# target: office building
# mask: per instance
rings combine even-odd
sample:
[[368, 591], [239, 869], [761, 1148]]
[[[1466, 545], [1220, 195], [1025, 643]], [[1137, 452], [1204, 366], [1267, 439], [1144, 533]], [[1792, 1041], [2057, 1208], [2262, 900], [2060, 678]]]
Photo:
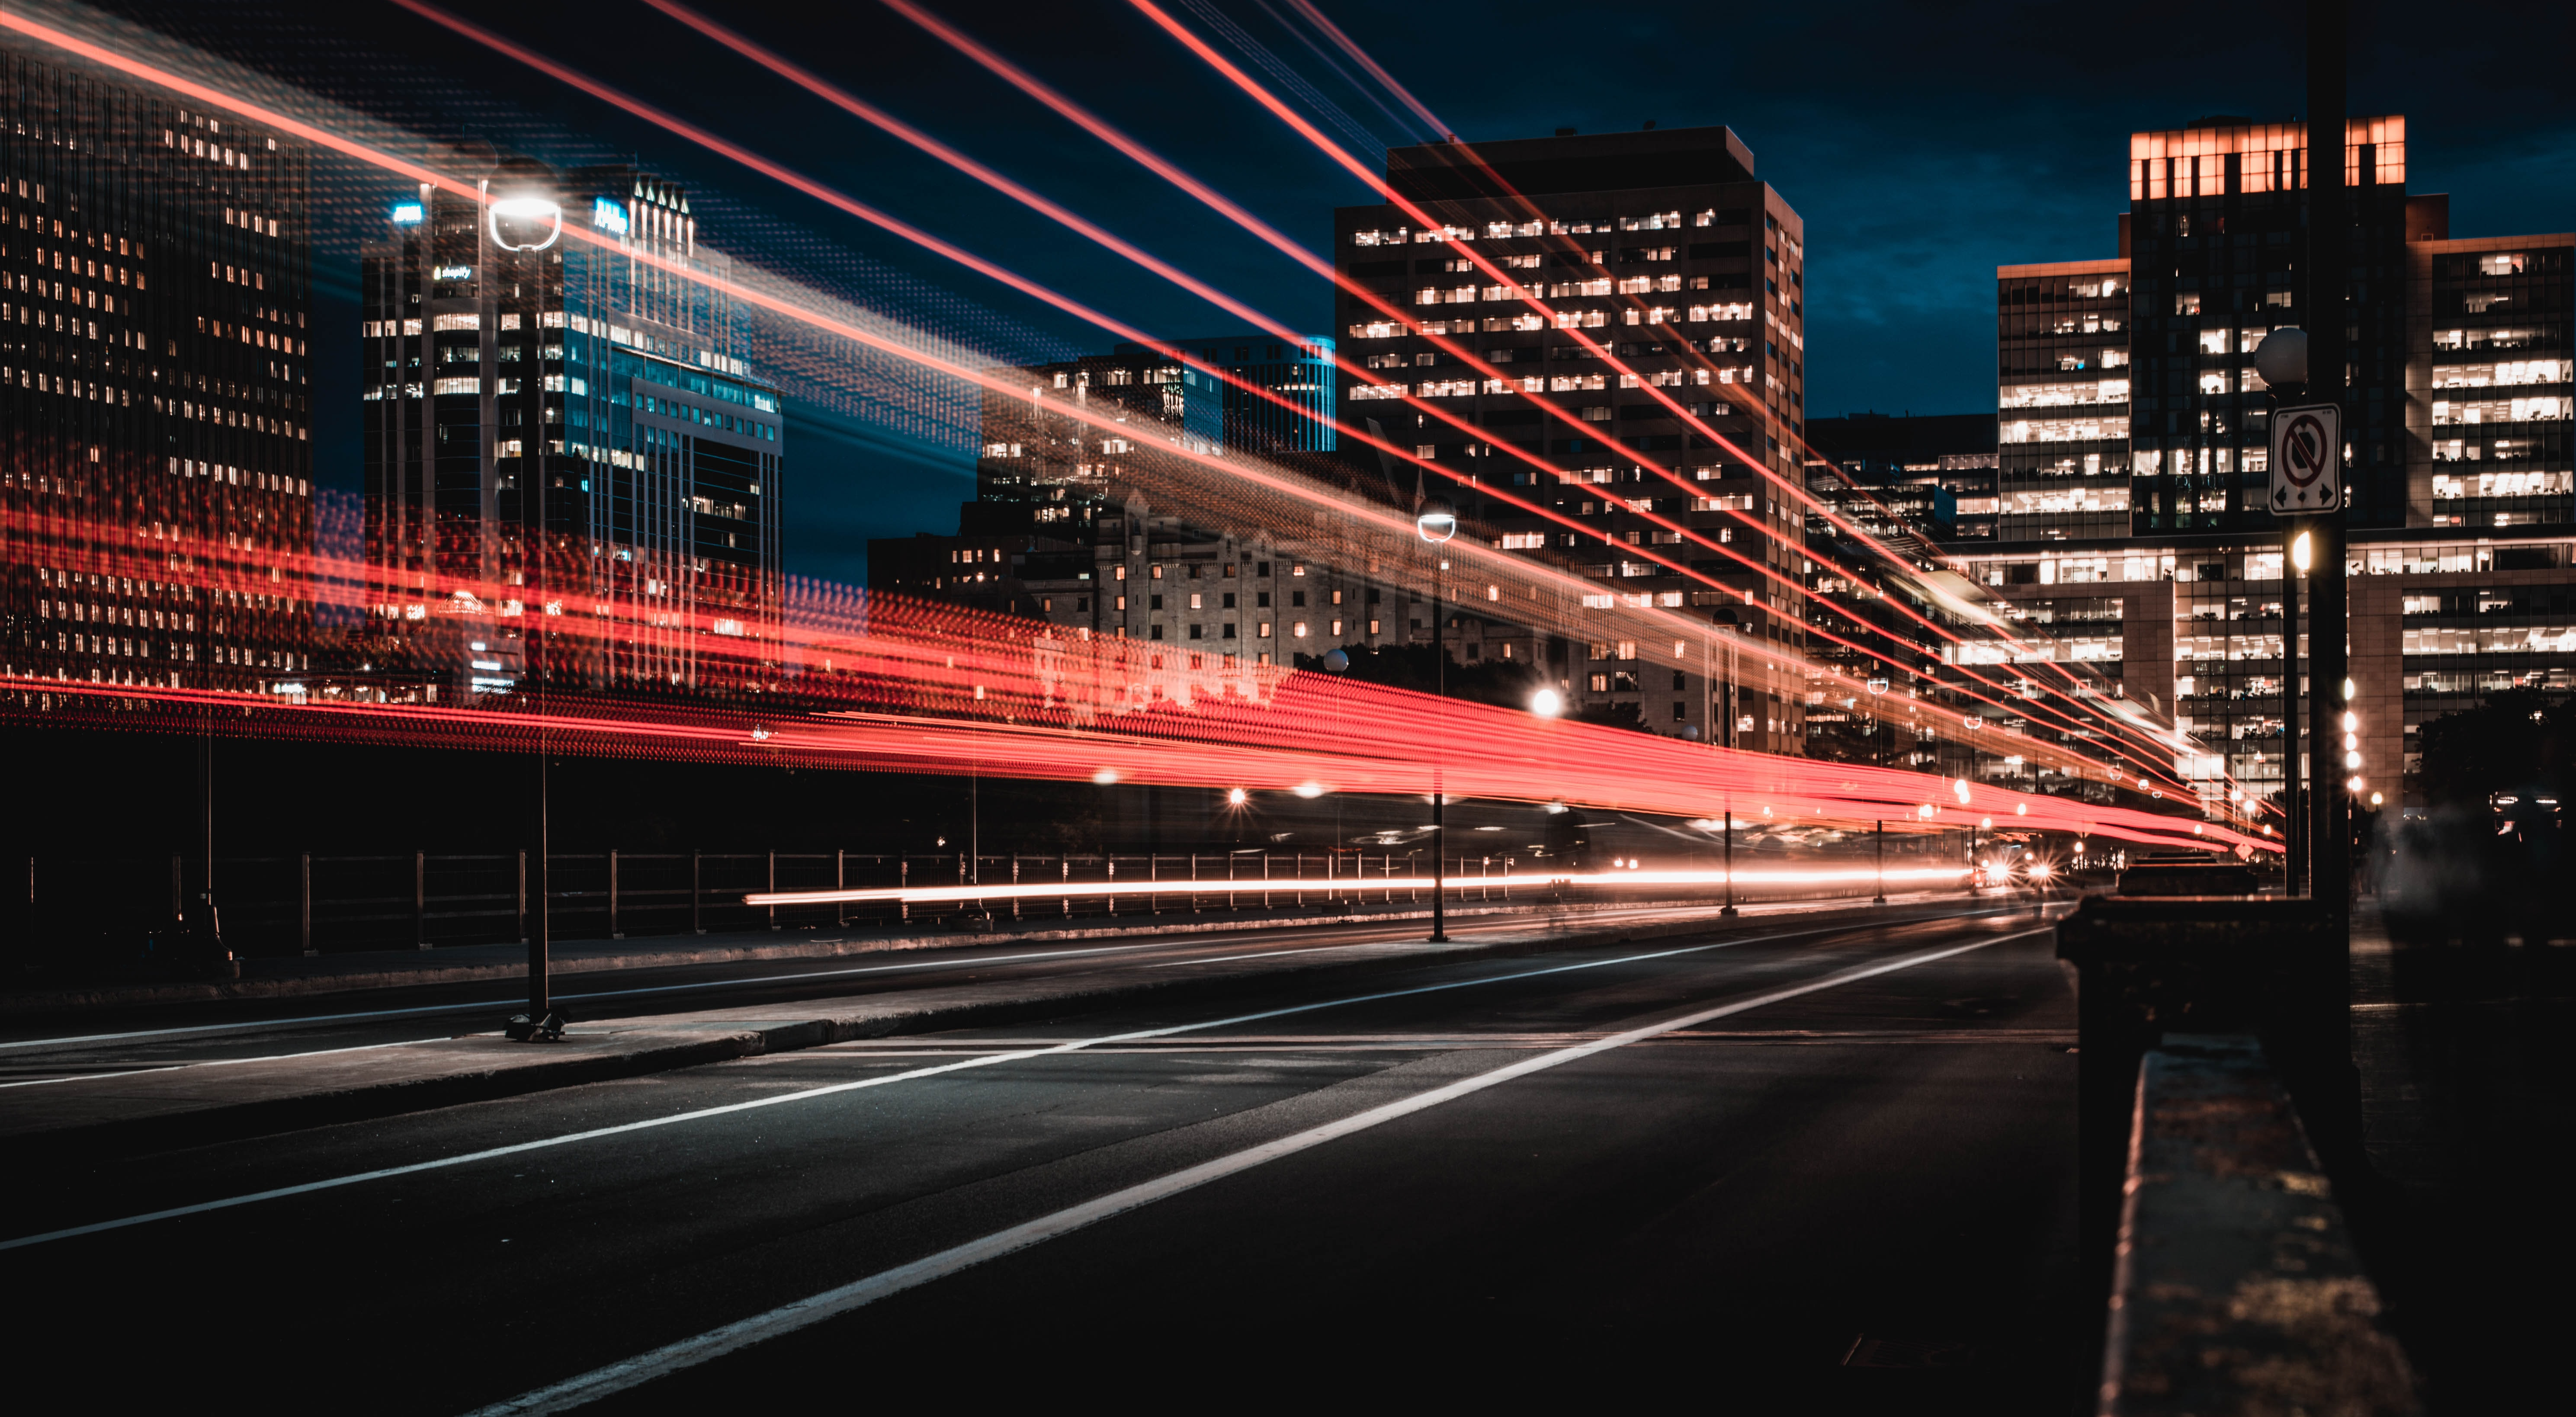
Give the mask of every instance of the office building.
[[[311, 294], [305, 148], [285, 135], [57, 64], [44, 53], [0, 45], [0, 461], [0, 623], [9, 627], [0, 670], [13, 678], [300, 696], [311, 653], [314, 522], [306, 343]], [[39, 694], [21, 688], [10, 697], [33, 707]]]
[[[1838, 515], [1876, 538], [1920, 532], [1937, 540], [1992, 538], [1996, 521], [1997, 418], [1983, 414], [1897, 415], [1857, 413], [1839, 417], [1810, 419], [1807, 424], [1806, 483], [1810, 491]], [[1821, 517], [1810, 511], [1807, 520], [1810, 541], [1834, 532]]]
[[[1336, 325], [1346, 357], [1364, 372], [1342, 380], [1347, 418], [1376, 417], [1398, 442], [1497, 489], [1508, 489], [1582, 522], [1583, 532], [1498, 505], [1488, 509], [1509, 548], [1574, 554], [1601, 586], [1602, 603], [1733, 610], [1743, 645], [1804, 649], [1798, 610], [1775, 583], [1640, 516], [1641, 505], [1792, 579], [1801, 574], [1802, 511], [1755, 470], [1802, 478], [1804, 235], [1799, 215], [1754, 173], [1754, 154], [1727, 128], [1649, 130], [1390, 150], [1387, 182], [1438, 226], [1433, 230], [1392, 203], [1338, 209], [1333, 230], [1338, 272], [1375, 299], [1338, 291]], [[1631, 646], [1607, 635], [1602, 642], [1546, 645], [1551, 671], [1581, 706], [1632, 706], [1645, 727], [1797, 753], [1805, 743], [1798, 695], [1746, 693], [1728, 713], [1700, 671], [1647, 671]], [[1446, 340], [1514, 373], [1483, 379], [1440, 345]], [[1612, 549], [1631, 544], [1684, 562], [1705, 581]], [[1468, 244], [1514, 278], [1496, 282], [1449, 243]], [[1472, 435], [1414, 409], [1408, 397], [1454, 411]], [[1658, 390], [1734, 447], [1730, 452], [1657, 399]], [[1648, 458], [1692, 484], [1685, 494], [1644, 465]], [[1588, 350], [1578, 335], [1610, 348], [1626, 373]], [[1535, 392], [1564, 409], [1557, 418], [1524, 397]], [[1527, 298], [1543, 299], [1555, 319], [1533, 312]], [[1389, 306], [1413, 316], [1421, 330], [1386, 313]]]
[[[1174, 347], [1299, 406], [1295, 414], [1153, 348], [1123, 343], [1111, 353], [1016, 371], [1024, 392], [988, 393], [983, 403], [976, 500], [962, 505], [959, 532], [870, 541], [870, 589], [1035, 617], [1079, 632], [1173, 646], [1182, 669], [1292, 663], [1337, 647], [1397, 644], [1431, 637], [1423, 606], [1338, 547], [1328, 531], [1312, 538], [1213, 526], [1153, 505], [1136, 490], [1163, 475], [1205, 479], [1203, 469], [1170, 468], [1178, 453], [1255, 459], [1342, 487], [1353, 497], [1401, 503], [1404, 490], [1376, 461], [1345, 458], [1325, 424], [1333, 409], [1330, 338], [1288, 343], [1253, 335], [1171, 342]], [[1459, 613], [1451, 651], [1461, 659], [1530, 659], [1535, 642], [1527, 632]], [[1072, 411], [1107, 411], [1134, 431], [1108, 435]]]
[[[2007, 266], [1998, 270], [1998, 348], [1999, 404], [1992, 538], [2005, 541], [2051, 540], [2072, 536], [2119, 536], [2130, 530], [2131, 297], [2126, 249], [2115, 259]], [[2120, 227], [2124, 249], [2130, 224], [2124, 217]]]
[[[2268, 331], [2309, 320], [2297, 297], [2305, 127], [2216, 118], [2130, 139], [2130, 212], [2120, 217], [2118, 257], [1998, 268], [2000, 519], [1992, 544], [1949, 543], [2014, 620], [2062, 627], [2046, 655], [2089, 660], [2116, 676], [2116, 692], [2173, 719], [2176, 767], [2208, 793], [2274, 791], [2282, 777], [2283, 582], [2280, 527], [2264, 508], [2270, 397], [2251, 361]], [[2324, 775], [2418, 806], [2416, 735], [2424, 722], [2507, 687], [2576, 688], [2576, 567], [2576, 449], [2569, 445], [2576, 235], [2453, 238], [2445, 194], [2409, 194], [2403, 117], [2352, 118], [2344, 158], [2353, 227], [2346, 280], [2349, 647], [2359, 765], [2333, 751]]]
[[[758, 692], [785, 673], [779, 646], [783, 416], [778, 392], [744, 361], [725, 259], [702, 248], [685, 190], [622, 165], [563, 173], [512, 160], [481, 180], [486, 201], [424, 187], [388, 203], [386, 236], [363, 251], [366, 532], [373, 605], [403, 669], [453, 694], [512, 692], [532, 673], [572, 686], [683, 692]], [[549, 638], [534, 661], [524, 632], [541, 606], [586, 612], [606, 633]]]
[[[1116, 472], [1138, 449], [1177, 446], [1192, 452], [1276, 457], [1335, 452], [1332, 340], [1323, 336], [1290, 342], [1259, 333], [1168, 342], [1194, 359], [1195, 367], [1160, 349], [1122, 342], [1111, 353], [1020, 370], [1027, 395], [986, 393], [982, 402], [976, 500], [961, 507], [961, 530], [978, 534], [1028, 533], [1085, 543], [1102, 508], [1121, 496]], [[1138, 420], [1141, 438], [1089, 437], [1085, 425], [1054, 410], [1096, 404]], [[1253, 396], [1240, 385], [1255, 385], [1277, 396], [1279, 403]]]
[[[1820, 600], [1808, 606], [1810, 660], [1837, 670], [1875, 695], [1927, 687], [1852, 645], [1881, 645], [1877, 630], [1910, 640], [1920, 629], [1890, 607], [1888, 569], [1875, 548], [1884, 545], [1924, 568], [1936, 564], [1940, 542], [1957, 538], [1992, 539], [1997, 421], [1986, 414], [1911, 416], [1863, 413], [1808, 420], [1805, 485], [1819, 507], [1805, 511], [1806, 546], [1827, 559], [1809, 562], [1804, 581]], [[1807, 756], [1940, 772], [1966, 755], [1926, 733], [1903, 731], [1867, 711], [1856, 694], [1816, 691], [1804, 714]], [[1863, 579], [1847, 583], [1847, 569]]]

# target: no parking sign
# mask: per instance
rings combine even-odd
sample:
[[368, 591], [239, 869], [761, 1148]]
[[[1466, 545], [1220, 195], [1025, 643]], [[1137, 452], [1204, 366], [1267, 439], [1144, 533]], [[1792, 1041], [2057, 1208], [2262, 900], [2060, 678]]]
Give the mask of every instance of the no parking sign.
[[2270, 508], [2279, 515], [2339, 508], [2342, 504], [2341, 481], [2342, 446], [2339, 404], [2316, 404], [2276, 410], [2271, 420], [2269, 465], [2271, 484]]

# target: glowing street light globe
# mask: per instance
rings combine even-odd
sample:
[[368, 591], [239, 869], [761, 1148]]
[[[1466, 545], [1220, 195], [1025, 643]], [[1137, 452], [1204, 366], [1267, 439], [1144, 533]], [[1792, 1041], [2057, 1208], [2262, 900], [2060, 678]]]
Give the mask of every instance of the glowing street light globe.
[[1554, 689], [1541, 687], [1530, 697], [1529, 706], [1531, 713], [1542, 718], [1553, 718], [1560, 715], [1563, 710], [1563, 697]]
[[538, 251], [552, 247], [561, 235], [562, 217], [560, 205], [550, 199], [536, 195], [519, 195], [495, 200], [489, 207], [488, 224], [492, 241], [503, 249], [514, 251]]
[[1245, 789], [1238, 787], [1227, 790], [1226, 799], [1227, 804], [1232, 807], [1243, 807], [1249, 798]]
[[1417, 532], [1425, 542], [1435, 545], [1445, 543], [1455, 535], [1458, 525], [1458, 517], [1454, 506], [1444, 498], [1433, 497], [1425, 500], [1417, 514]]

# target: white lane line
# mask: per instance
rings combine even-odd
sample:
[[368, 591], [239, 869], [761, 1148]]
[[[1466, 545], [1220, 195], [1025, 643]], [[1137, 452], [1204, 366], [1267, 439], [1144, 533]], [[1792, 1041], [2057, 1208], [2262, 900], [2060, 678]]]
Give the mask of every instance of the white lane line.
[[[1108, 946], [960, 959], [942, 959], [674, 985], [555, 995], [559, 1002], [574, 1002], [672, 992], [832, 978], [864, 974], [1043, 960], [1174, 947], [1164, 943], [1155, 945]], [[525, 1003], [521, 996], [504, 999], [313, 1016], [7, 1042], [0, 1042], [0, 1049], [22, 1049], [215, 1032], [272, 1030], [318, 1024], [503, 1008]]]
[[115, 1078], [176, 1070], [188, 1066], [183, 1063], [163, 1066], [122, 1070], [113, 1072], [55, 1077], [0, 1083], [0, 1089], [17, 1088]]
[[[933, 960], [558, 995], [558, 1002], [576, 1002], [773, 983], [789, 983], [877, 973], [947, 968], [1186, 948], [1186, 944], [1165, 940], [1148, 943]], [[495, 1000], [158, 1029], [0, 1042], [0, 1051], [209, 1033], [266, 1031], [330, 1023], [507, 1008], [525, 1002], [516, 996]], [[1695, 909], [1640, 907], [1582, 917], [1577, 923], [1599, 925], [1636, 917], [1686, 916]], [[1529, 925], [1530, 919], [1517, 919], [1459, 926], [1458, 933], [1493, 933]], [[1385, 936], [1315, 948], [1343, 948], [1403, 938], [1411, 932], [1380, 926], [1363, 933]], [[1746, 913], [1779, 914], [1778, 910], [1747, 906]], [[689, 965], [643, 966], [681, 969]], [[1303, 931], [1284, 938], [1306, 937]], [[1540, 919], [1541, 926], [1558, 922]]]
[[99, 1077], [134, 1077], [145, 1072], [176, 1072], [193, 1067], [237, 1067], [257, 1061], [290, 1061], [294, 1059], [325, 1059], [333, 1054], [374, 1054], [375, 1049], [416, 1049], [422, 1043], [446, 1043], [446, 1036], [435, 1038], [406, 1038], [398, 1043], [354, 1043], [346, 1049], [313, 1049], [302, 1054], [261, 1054], [253, 1059], [193, 1059], [159, 1067], [130, 1067], [122, 1072], [81, 1072], [70, 1077], [40, 1077], [32, 1082], [0, 1082], [0, 1087], [43, 1087], [48, 1082], [98, 1082]]
[[476, 1410], [468, 1417], [506, 1417], [571, 1410], [760, 1342], [802, 1329], [969, 1268], [1034, 1246], [1215, 1181], [1538, 1072], [1730, 1015], [1951, 957], [2046, 930], [2028, 930], [1907, 956], [1742, 999], [1524, 1060], [1129, 1187], [620, 1362]]
[[1362, 948], [1381, 942], [1358, 942], [1350, 944], [1326, 945], [1229, 956], [1211, 956], [1179, 961], [1163, 962], [1145, 966], [1149, 968], [1162, 968], [1266, 958], [1339, 949]]
[[3, 1251], [493, 1159], [993, 1065], [1078, 1051], [1094, 1045], [1130, 1042], [1305, 1013], [1335, 1007], [1673, 957], [1812, 934], [1833, 933], [1849, 927], [1826, 926], [1771, 935], [1743, 937], [1606, 960], [1592, 961], [1292, 1006], [1188, 1024], [1128, 1032], [1045, 1047], [1010, 1051], [605, 1127], [165, 1209], [0, 1241]]

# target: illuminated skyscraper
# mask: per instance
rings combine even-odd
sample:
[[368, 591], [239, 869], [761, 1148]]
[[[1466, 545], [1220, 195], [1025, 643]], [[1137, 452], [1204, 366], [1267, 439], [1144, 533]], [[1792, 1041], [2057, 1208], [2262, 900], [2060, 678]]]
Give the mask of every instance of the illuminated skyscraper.
[[[1385, 179], [1439, 224], [1430, 230], [1391, 203], [1338, 210], [1334, 249], [1340, 274], [1418, 319], [1422, 334], [1344, 289], [1335, 320], [1348, 357], [1370, 372], [1342, 389], [1348, 421], [1376, 418], [1396, 443], [1584, 523], [1584, 532], [1472, 497], [1461, 510], [1505, 529], [1506, 548], [1571, 554], [1599, 580], [1601, 603], [1728, 610], [1739, 651], [1805, 643], [1797, 612], [1778, 582], [1641, 517], [1642, 509], [1731, 547], [1792, 583], [1802, 574], [1800, 511], [1753, 463], [1787, 480], [1802, 477], [1804, 236], [1800, 216], [1754, 172], [1754, 156], [1729, 128], [1715, 127], [1391, 149]], [[1710, 683], [1710, 646], [1653, 656], [1631, 641], [1552, 646], [1551, 671], [1578, 704], [1636, 710], [1644, 726], [1792, 753], [1804, 743], [1796, 696], [1743, 692], [1730, 716]], [[1473, 437], [1394, 400], [1405, 395], [1436, 401], [1478, 428]], [[1510, 377], [1485, 380], [1429, 337], [1471, 347]], [[1661, 401], [1668, 397], [1742, 452], [1727, 453]], [[1687, 496], [1641, 465], [1645, 456], [1699, 485]], [[1448, 243], [1469, 244], [1512, 278], [1497, 282]], [[1615, 353], [1626, 375], [1589, 352], [1575, 332]], [[1543, 413], [1532, 393], [1564, 407], [1568, 419]], [[1554, 325], [1529, 307], [1532, 295], [1556, 313]], [[1670, 569], [1674, 559], [1723, 588]], [[1661, 561], [1620, 548], [1649, 547]]]
[[[482, 181], [487, 203], [426, 188], [390, 204], [388, 236], [363, 253], [365, 466], [372, 606], [405, 669], [453, 692], [509, 692], [534, 672], [577, 687], [756, 690], [779, 675], [781, 399], [741, 358], [725, 259], [701, 250], [685, 192], [631, 168], [588, 169], [561, 176], [531, 163], [504, 163]], [[568, 636], [554, 663], [530, 658], [523, 633], [540, 612], [602, 615], [620, 628], [604, 642]]]
[[310, 294], [306, 150], [258, 126], [190, 110], [158, 90], [129, 89], [30, 52], [0, 47], [0, 335], [0, 625], [0, 669], [13, 677], [298, 694], [311, 646], [313, 516], [305, 339]]
[[[2170, 716], [2206, 750], [2176, 752], [2175, 768], [2207, 793], [2272, 790], [2282, 779], [2283, 581], [2280, 525], [2267, 510], [2270, 391], [2252, 365], [2269, 332], [2319, 318], [2301, 305], [2306, 125], [2211, 117], [2174, 130], [2130, 133], [2126, 165], [2130, 196], [2114, 257], [1998, 268], [2000, 519], [1993, 543], [1952, 545], [2024, 637], [2057, 640], [2041, 657], [2091, 661], [2114, 677], [2112, 692]], [[2576, 641], [2565, 609], [2576, 568], [2576, 364], [2567, 341], [2576, 315], [2576, 236], [2452, 237], [2446, 194], [2408, 193], [2407, 119], [2388, 115], [2349, 118], [2343, 159], [2350, 221], [2339, 303], [2348, 338], [2344, 389], [2349, 652], [2361, 782], [2419, 806], [2420, 725], [2505, 688], [2576, 689]], [[2007, 732], [2049, 730], [2006, 714]]]

